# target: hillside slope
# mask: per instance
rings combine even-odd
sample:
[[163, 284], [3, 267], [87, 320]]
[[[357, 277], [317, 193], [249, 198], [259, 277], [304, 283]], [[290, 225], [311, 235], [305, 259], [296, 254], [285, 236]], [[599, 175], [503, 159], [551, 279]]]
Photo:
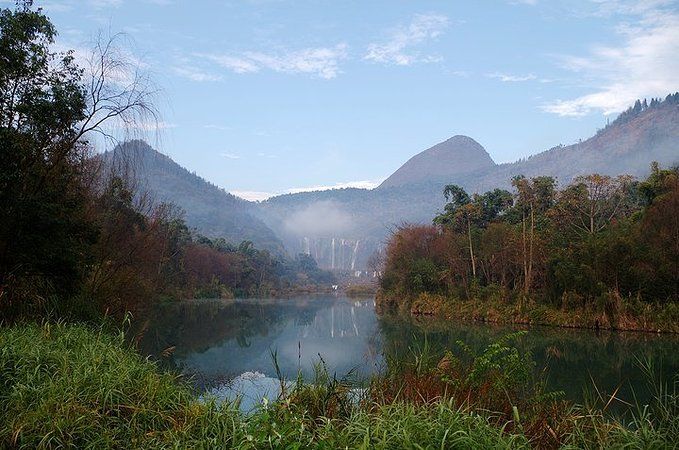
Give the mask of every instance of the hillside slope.
[[[577, 176], [596, 172], [609, 175], [628, 174], [642, 177], [647, 174], [652, 160], [666, 166], [679, 163], [679, 94], [673, 94], [663, 101], [639, 102], [594, 136], [577, 144], [556, 147], [515, 163], [496, 165], [482, 146], [469, 137], [456, 136], [414, 156], [375, 190], [349, 189], [286, 195], [272, 198], [259, 206], [260, 217], [282, 238], [291, 253], [306, 252], [317, 258], [322, 267], [348, 270], [364, 268], [371, 253], [375, 251], [394, 227], [405, 222], [413, 223], [420, 222], [429, 223], [444, 203], [442, 191], [445, 184], [457, 184], [472, 192], [481, 192], [498, 187], [510, 188], [512, 177], [521, 174], [527, 176], [547, 175], [555, 177], [562, 186]], [[467, 165], [462, 163], [466, 158], [472, 161]]]
[[498, 166], [496, 170], [485, 175], [477, 186], [478, 190], [485, 190], [502, 185], [506, 187], [513, 176], [520, 174], [527, 176], [547, 175], [556, 177], [561, 184], [566, 184], [579, 175], [586, 173], [597, 173], [615, 175], [624, 173], [640, 177], [646, 175], [651, 161], [656, 161], [665, 166], [679, 163], [679, 95], [674, 94], [662, 102], [652, 102], [650, 107], [639, 106], [636, 111], [633, 107], [594, 136], [584, 141], [567, 146], [559, 146], [517, 162]]
[[521, 174], [527, 176], [546, 175], [555, 177], [561, 185], [568, 184], [576, 176], [595, 172], [612, 175], [626, 173], [641, 177], [647, 174], [652, 160], [666, 166], [679, 163], [679, 94], [673, 94], [663, 101], [639, 102], [594, 136], [577, 144], [556, 147], [515, 163], [496, 165], [482, 146], [471, 138], [459, 135], [432, 147], [413, 157], [375, 190], [347, 189], [282, 195], [261, 203], [252, 203], [238, 198], [196, 176], [139, 140], [127, 143], [104, 157], [113, 158], [115, 153], [123, 160], [133, 160], [137, 178], [141, 188], [150, 191], [156, 200], [174, 203], [186, 211], [187, 222], [204, 234], [213, 237], [222, 236], [235, 243], [251, 239], [259, 247], [290, 254], [305, 253], [312, 255], [323, 268], [348, 271], [365, 269], [369, 258], [395, 227], [403, 223], [429, 222], [444, 205], [442, 190], [445, 184], [458, 184], [472, 192], [481, 192], [498, 187], [509, 188], [511, 177]]
[[497, 166], [485, 149], [477, 142], [468, 136], [456, 135], [414, 156], [404, 164], [381, 184], [378, 188], [384, 188], [435, 181], [445, 182], [460, 175], [467, 175], [473, 173], [490, 171]]
[[254, 205], [223, 190], [177, 164], [171, 158], [156, 151], [143, 141], [136, 140], [123, 143], [113, 150], [102, 155], [106, 164], [125, 165], [128, 171], [137, 182], [139, 191], [148, 193], [154, 201], [172, 203], [184, 211], [187, 224], [208, 237], [222, 237], [236, 245], [245, 240], [251, 240], [258, 248], [267, 249], [277, 254], [284, 254], [283, 245], [274, 232], [253, 214]]

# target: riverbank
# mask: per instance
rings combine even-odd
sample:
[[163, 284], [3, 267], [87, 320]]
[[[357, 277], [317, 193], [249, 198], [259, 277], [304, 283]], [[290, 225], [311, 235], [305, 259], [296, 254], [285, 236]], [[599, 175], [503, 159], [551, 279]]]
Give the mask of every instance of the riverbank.
[[430, 315], [451, 320], [480, 322], [501, 324], [538, 325], [572, 328], [665, 333], [679, 333], [679, 305], [672, 303], [661, 305], [647, 303], [633, 299], [622, 300], [614, 297], [584, 306], [572, 304], [568, 309], [558, 308], [531, 299], [523, 300], [474, 299], [470, 300], [454, 299], [442, 295], [425, 293], [396, 301], [393, 296], [380, 291], [377, 295], [377, 306], [383, 312], [394, 311], [416, 315]]
[[[623, 423], [605, 418], [602, 412], [554, 403], [547, 396], [538, 402], [516, 400], [507, 412], [491, 413], [487, 405], [503, 406], [505, 397], [478, 394], [499, 389], [515, 392], [513, 386], [521, 387], [521, 356], [501, 343], [490, 346], [467, 371], [456, 369], [450, 358], [425, 369], [421, 362], [406, 369], [405, 376], [397, 375], [409, 383], [398, 387], [391, 375], [373, 380], [369, 395], [358, 404], [350, 401], [351, 387], [326, 374], [313, 385], [298, 384], [279, 401], [272, 403], [245, 417], [234, 404], [203, 401], [179, 375], [163, 372], [124, 343], [124, 337], [81, 325], [51, 324], [27, 324], [0, 328], [0, 448], [291, 448], [552, 448], [563, 447], [668, 446], [679, 437], [677, 397], [671, 392], [638, 419]], [[479, 369], [494, 361], [503, 363], [501, 373], [488, 372], [479, 380]], [[461, 383], [450, 384], [447, 377], [456, 372]], [[457, 398], [465, 394], [466, 402]]]

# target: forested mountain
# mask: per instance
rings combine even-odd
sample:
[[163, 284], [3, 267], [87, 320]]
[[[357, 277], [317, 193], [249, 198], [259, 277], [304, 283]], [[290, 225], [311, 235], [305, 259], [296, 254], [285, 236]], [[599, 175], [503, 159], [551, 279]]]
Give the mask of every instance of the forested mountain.
[[205, 235], [225, 238], [235, 243], [250, 239], [259, 247], [290, 254], [307, 253], [316, 259], [321, 267], [349, 271], [366, 269], [370, 257], [396, 226], [405, 223], [429, 223], [445, 204], [442, 191], [445, 184], [457, 184], [471, 192], [483, 192], [497, 187], [510, 188], [512, 178], [517, 175], [554, 177], [560, 185], [566, 185], [579, 175], [594, 173], [611, 175], [628, 174], [639, 177], [647, 175], [652, 161], [668, 166], [679, 163], [679, 94], [672, 94], [664, 100], [639, 101], [591, 138], [568, 146], [561, 145], [523, 160], [508, 164], [496, 165], [484, 148], [472, 138], [458, 135], [428, 149], [413, 157], [375, 189], [345, 189], [282, 195], [260, 203], [247, 202], [232, 195], [191, 173], [141, 141], [133, 141], [122, 145], [105, 157], [134, 162], [135, 176], [141, 183], [140, 189], [151, 192], [155, 200], [171, 202], [185, 210], [187, 223]]
[[236, 245], [246, 240], [252, 241], [258, 248], [269, 250], [277, 254], [283, 254], [284, 250], [281, 242], [272, 230], [252, 214], [253, 204], [237, 197], [210, 183], [179, 165], [167, 156], [156, 151], [143, 141], [135, 140], [118, 145], [114, 150], [103, 155], [106, 167], [125, 172], [136, 181], [138, 192], [147, 194], [154, 203], [163, 202], [171, 203], [184, 210], [186, 223], [208, 237], [221, 237]]
[[[457, 184], [472, 192], [483, 192], [497, 187], [510, 188], [512, 178], [517, 175], [534, 176], [554, 176], [560, 185], [566, 185], [579, 175], [597, 173], [610, 175], [627, 174], [639, 177], [648, 175], [652, 160], [666, 167], [679, 163], [679, 94], [672, 94], [663, 100], [639, 101], [591, 138], [568, 146], [558, 146], [515, 163], [496, 165], [481, 145], [467, 136], [456, 136], [414, 156], [375, 190], [347, 189], [286, 195], [272, 198], [260, 205], [261, 218], [283, 239], [290, 253], [307, 252], [316, 258], [322, 267], [349, 269], [365, 268], [368, 258], [396, 226], [403, 223], [429, 223], [444, 204], [442, 191], [445, 184]], [[348, 260], [337, 253], [352, 253]]]
[[559, 146], [514, 163], [501, 165], [481, 179], [478, 186], [470, 186], [475, 192], [501, 186], [509, 186], [509, 181], [514, 175], [536, 176], [541, 175], [554, 176], [561, 184], [567, 184], [576, 176], [586, 173], [600, 173], [609, 175], [628, 174], [640, 177], [648, 174], [650, 161], [656, 161], [663, 165], [671, 165], [679, 162], [679, 93], [668, 95], [664, 101], [656, 99], [639, 101], [591, 138], [568, 146]]

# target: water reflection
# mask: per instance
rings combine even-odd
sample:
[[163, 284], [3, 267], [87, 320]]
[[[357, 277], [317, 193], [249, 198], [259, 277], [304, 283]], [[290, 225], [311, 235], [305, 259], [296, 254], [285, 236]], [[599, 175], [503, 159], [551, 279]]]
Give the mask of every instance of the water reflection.
[[[331, 372], [341, 377], [352, 371], [357, 382], [364, 380], [383, 366], [385, 360], [402, 358], [425, 341], [435, 351], [452, 348], [459, 339], [477, 350], [516, 328], [448, 322], [434, 319], [420, 320], [375, 316], [373, 299], [354, 300], [332, 296], [322, 296], [279, 300], [192, 301], [160, 308], [148, 321], [140, 324], [142, 352], [153, 355], [169, 354], [169, 362], [195, 375], [196, 384], [203, 388], [214, 388], [219, 396], [231, 397], [239, 391], [251, 397], [247, 402], [257, 403], [258, 384], [263, 384], [272, 397], [277, 391], [276, 376], [271, 354], [275, 351], [282, 375], [293, 380], [300, 371], [309, 380], [313, 375], [313, 364], [322, 358]], [[649, 358], [662, 367], [659, 372], [668, 380], [679, 371], [678, 337], [640, 333], [600, 332], [541, 327], [531, 328], [519, 344], [523, 349], [531, 351], [539, 369], [548, 368], [548, 388], [555, 390], [563, 390], [569, 398], [580, 402], [584, 388], [592, 388], [594, 382], [601, 391], [612, 392], [620, 385], [623, 398], [632, 398], [631, 385], [642, 400], [647, 396], [644, 376], [637, 366], [636, 358]]]
[[381, 343], [372, 299], [357, 300], [339, 299], [333, 296], [283, 300], [267, 300], [255, 299], [228, 301], [211, 301], [191, 302], [161, 309], [148, 324], [141, 343], [142, 350], [149, 354], [160, 354], [164, 349], [175, 347], [172, 357], [174, 363], [189, 372], [198, 374], [199, 383], [211, 383], [232, 378], [245, 372], [257, 372], [270, 377], [276, 376], [271, 355], [274, 351], [283, 376], [294, 379], [300, 371], [307, 379], [313, 375], [313, 365], [322, 358], [332, 373], [337, 373], [338, 378], [352, 371], [357, 379], [364, 379], [374, 372], [381, 363]]

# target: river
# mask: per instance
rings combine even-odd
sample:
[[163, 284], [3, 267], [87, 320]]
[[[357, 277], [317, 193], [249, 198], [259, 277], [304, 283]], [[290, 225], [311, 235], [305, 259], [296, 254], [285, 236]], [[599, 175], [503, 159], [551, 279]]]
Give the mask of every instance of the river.
[[516, 344], [520, 349], [532, 352], [537, 372], [545, 374], [548, 390], [563, 391], [567, 399], [582, 402], [587, 392], [611, 393], [619, 387], [618, 396], [632, 403], [634, 395], [641, 404], [648, 399], [647, 380], [637, 361], [651, 359], [656, 367], [656, 375], [669, 383], [679, 371], [679, 336], [646, 333], [593, 331], [545, 327], [514, 327], [472, 323], [458, 323], [430, 318], [423, 319], [384, 317], [376, 315], [373, 298], [351, 299], [333, 295], [282, 299], [194, 300], [160, 307], [147, 319], [137, 324], [140, 351], [191, 375], [196, 387], [222, 398], [241, 397], [243, 409], [250, 409], [265, 396], [271, 398], [277, 395], [279, 384], [273, 360], [275, 354], [281, 376], [294, 380], [300, 372], [307, 380], [313, 379], [314, 366], [322, 360], [330, 371], [340, 378], [350, 374], [351, 381], [359, 385], [384, 367], [386, 359], [403, 357], [427, 344], [434, 353], [456, 347], [458, 339], [478, 351], [505, 334], [519, 330], [528, 331]]

